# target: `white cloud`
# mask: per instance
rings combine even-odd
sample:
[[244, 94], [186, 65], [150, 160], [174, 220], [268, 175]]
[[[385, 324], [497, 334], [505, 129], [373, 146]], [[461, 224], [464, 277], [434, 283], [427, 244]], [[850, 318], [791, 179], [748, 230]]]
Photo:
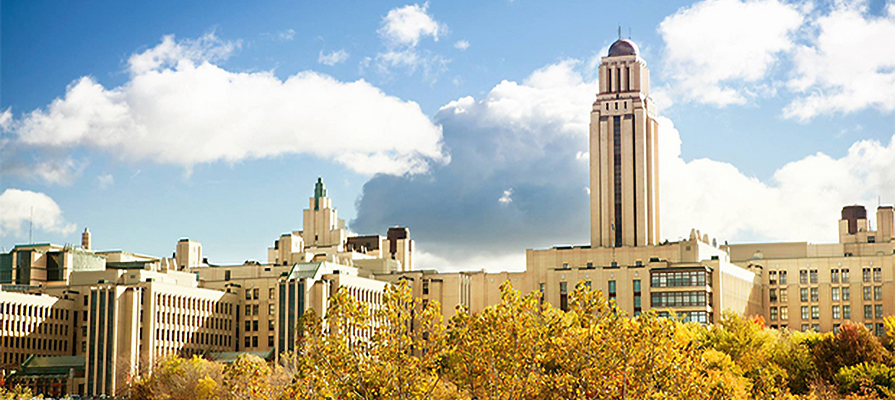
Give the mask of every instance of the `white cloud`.
[[318, 57], [318, 62], [325, 65], [329, 66], [333, 66], [340, 63], [347, 61], [349, 58], [349, 53], [344, 50], [345, 49], [341, 49], [336, 51], [332, 51], [328, 53], [325, 53], [321, 50]]
[[278, 32], [277, 34], [277, 38], [282, 41], [290, 41], [294, 39], [295, 31], [291, 28], [286, 30]]
[[848, 113], [867, 108], [875, 108], [888, 112], [895, 110], [895, 46], [891, 42], [891, 38], [895, 38], [895, 3], [890, 3], [884, 16], [869, 16], [866, 3], [861, 2], [851, 3], [838, 3], [828, 15], [820, 16], [813, 24], [817, 31], [808, 44], [798, 46], [794, 51], [795, 75], [788, 83], [788, 87], [800, 95], [784, 109], [784, 116], [805, 121], [821, 114], [835, 112]]
[[511, 271], [521, 272], [525, 270], [526, 261], [524, 251], [520, 251], [512, 254], [498, 253], [470, 254], [460, 258], [445, 258], [434, 253], [423, 250], [417, 250], [414, 255], [414, 266], [418, 269], [434, 269], [445, 272], [466, 271], [475, 271], [482, 270], [490, 272]]
[[463, 51], [467, 50], [470, 46], [470, 43], [466, 40], [460, 40], [456, 42], [455, 41], [454, 46], [455, 48], [460, 50]]
[[105, 174], [97, 176], [97, 180], [99, 188], [101, 189], [105, 189], [109, 187], [114, 184], [114, 176], [110, 174]]
[[671, 84], [665, 96], [666, 104], [670, 104], [669, 94], [683, 100], [722, 106], [745, 103], [753, 92], [767, 90], [761, 87], [760, 82], [777, 62], [780, 55], [793, 48], [793, 35], [802, 24], [804, 18], [802, 12], [794, 6], [777, 0], [704, 0], [665, 18], [658, 27], [666, 46], [665, 51], [666, 73]]
[[447, 70], [447, 65], [450, 60], [426, 50], [420, 51], [417, 46], [422, 38], [431, 37], [434, 41], [438, 41], [439, 35], [447, 31], [447, 27], [437, 21], [427, 13], [428, 2], [421, 5], [415, 4], [393, 9], [383, 18], [381, 28], [377, 31], [384, 43], [387, 50], [377, 54], [375, 58], [378, 72], [387, 75], [395, 68], [404, 69], [410, 76], [419, 70], [423, 71], [424, 79], [434, 82], [437, 76]]
[[211, 62], [229, 55], [237, 45], [208, 35], [196, 41], [176, 41], [167, 35], [158, 46], [132, 56], [129, 61], [130, 80], [121, 86], [107, 89], [90, 77], [83, 77], [69, 86], [64, 97], [56, 99], [44, 109], [35, 110], [10, 124], [18, 142], [25, 145], [64, 148], [82, 146], [106, 150], [126, 160], [147, 160], [189, 168], [196, 164], [223, 161], [231, 162], [289, 154], [306, 154], [336, 161], [359, 173], [368, 174], [382, 173], [397, 174], [427, 171], [430, 161], [447, 162], [441, 143], [441, 127], [433, 124], [416, 103], [389, 96], [365, 81], [341, 82], [327, 75], [305, 70], [282, 81], [270, 72], [230, 72]]
[[62, 216], [62, 212], [59, 206], [46, 194], [10, 188], [0, 194], [0, 236], [15, 235], [20, 235], [27, 230], [27, 225], [33, 222], [34, 228], [41, 231], [69, 234], [75, 230], [74, 224], [67, 223]]
[[502, 195], [498, 200], [499, 203], [504, 204], [508, 204], [512, 202], [513, 200], [512, 198], [513, 190], [514, 189], [510, 188], [506, 190], [504, 190]]
[[389, 11], [382, 21], [382, 27], [377, 31], [381, 37], [389, 42], [392, 46], [407, 46], [412, 47], [416, 46], [421, 38], [429, 36], [437, 42], [439, 33], [444, 32], [446, 28], [427, 13], [428, 5], [428, 1], [421, 6], [416, 4], [393, 9]]

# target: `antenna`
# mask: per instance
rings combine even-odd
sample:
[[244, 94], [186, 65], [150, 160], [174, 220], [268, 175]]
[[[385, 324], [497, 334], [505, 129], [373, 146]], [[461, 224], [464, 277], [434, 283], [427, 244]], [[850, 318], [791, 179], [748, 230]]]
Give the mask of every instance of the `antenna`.
[[619, 39], [622, 39], [622, 32], [620, 24], [618, 26], [618, 35]]

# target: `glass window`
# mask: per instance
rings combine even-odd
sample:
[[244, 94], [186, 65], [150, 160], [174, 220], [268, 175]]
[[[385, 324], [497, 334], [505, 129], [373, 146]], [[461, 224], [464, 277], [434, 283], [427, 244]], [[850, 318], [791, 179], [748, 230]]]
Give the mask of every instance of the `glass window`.
[[839, 288], [835, 287], [831, 289], [831, 297], [832, 301], [839, 301], [840, 299], [840, 292]]
[[801, 327], [801, 331], [806, 332], [809, 330], [809, 325], [807, 324], [802, 324]]
[[251, 289], [247, 289], [249, 288], [245, 289], [245, 299], [247, 300], [251, 300]]
[[779, 302], [786, 303], [788, 300], [788, 289], [784, 288], [780, 288], [782, 289], [779, 289]]
[[832, 306], [832, 315], [833, 319], [840, 319], [841, 315], [840, 314], [840, 306], [836, 305], [838, 306]]
[[810, 288], [810, 293], [811, 301], [813, 302], [817, 302], [818, 300], [818, 288], [814, 287], [815, 288]]
[[769, 298], [770, 302], [777, 302], [777, 290], [775, 289], [769, 289]]
[[782, 320], [787, 320], [788, 318], [788, 307], [780, 307], [779, 312], [781, 321]]
[[259, 288], [254, 288], [253, 291], [253, 299], [258, 300], [259, 298], [260, 291]]
[[769, 271], [769, 284], [772, 285], [776, 285], [777, 283], [777, 271]]
[[808, 300], [808, 288], [800, 288], [800, 301], [805, 302], [809, 301]]
[[259, 322], [258, 320], [254, 320], [253, 322], [252, 320], [252, 330], [257, 332], [259, 329]]
[[842, 308], [842, 315], [843, 319], [849, 319], [851, 318], [850, 311], [850, 305], [843, 305]]
[[246, 336], [244, 342], [246, 348], [250, 347], [251, 343], [251, 338], [248, 336]]
[[820, 331], [819, 324], [813, 324], [812, 323], [811, 328], [814, 332], [818, 332]]
[[871, 300], [872, 296], [872, 288], [868, 286], [864, 286], [866, 287], [863, 287], [863, 300], [867, 301]]
[[783, 285], [787, 284], [787, 271], [783, 270], [785, 271], [779, 271], [779, 284]]
[[869, 268], [863, 268], [862, 273], [863, 271], [862, 276], [863, 282], [870, 282], [871, 280], [871, 269]]
[[252, 339], [252, 346], [254, 347], [258, 347], [258, 336], [253, 336]]
[[839, 271], [838, 269], [835, 269], [831, 270], [831, 282], [834, 283], [838, 283], [839, 281]]
[[806, 270], [800, 270], [799, 275], [799, 283], [802, 284], [807, 284], [808, 282], [808, 271]]
[[245, 314], [246, 316], [250, 316], [251, 314], [251, 307], [248, 305], [246, 305], [245, 308]]
[[247, 320], [245, 322], [245, 332], [247, 332], [251, 331], [251, 321]]
[[880, 282], [882, 281], [881, 272], [881, 268], [873, 268], [873, 281], [876, 282]]
[[255, 304], [256, 305], [252, 305], [252, 315], [256, 315], [255, 316], [259, 315], [259, 305]]
[[275, 288], [271, 287], [270, 287], [268, 291], [268, 299], [274, 299], [275, 295]]
[[883, 316], [883, 309], [882, 305], [874, 305], [874, 312], [875, 318], [882, 318]]
[[848, 287], [842, 287], [841, 290], [841, 297], [843, 301], [849, 301], [850, 299], [850, 288]]
[[811, 306], [811, 318], [814, 319], [819, 319], [819, 306]]
[[801, 309], [801, 319], [806, 320], [810, 319], [809, 318], [809, 307], [807, 306], [802, 306]]
[[810, 270], [810, 283], [814, 284], [818, 283], [818, 275], [817, 270]]
[[847, 283], [850, 281], [849, 274], [849, 270], [847, 269], [842, 269], [841, 272], [841, 282], [843, 283]]
[[633, 291], [636, 292], [634, 293], [641, 292], [641, 281], [639, 280], [634, 280], [633, 283]]
[[870, 319], [873, 317], [872, 312], [872, 306], [870, 305], [865, 305], [864, 308], [864, 318], [866, 319]]
[[770, 314], [769, 319], [772, 321], [776, 321], [778, 318], [778, 308], [776, 307], [770, 307]]
[[273, 331], [275, 329], [274, 326], [274, 321], [275, 320], [271, 319], [269, 320], [268, 321], [268, 329], [269, 331]]
[[877, 286], [873, 288], [874, 297], [874, 301], [875, 300], [879, 301], [882, 300], [882, 288], [881, 286]]

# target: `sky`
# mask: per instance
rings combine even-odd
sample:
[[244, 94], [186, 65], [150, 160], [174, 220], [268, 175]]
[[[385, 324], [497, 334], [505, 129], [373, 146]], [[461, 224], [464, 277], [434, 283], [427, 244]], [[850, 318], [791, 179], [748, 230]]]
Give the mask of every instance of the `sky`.
[[416, 268], [514, 270], [525, 268], [525, 249], [589, 243], [588, 114], [596, 93], [595, 69], [620, 32], [636, 42], [650, 69], [650, 94], [660, 114], [660, 236], [673, 241], [687, 236], [693, 228], [730, 243], [766, 241], [835, 242], [840, 207], [852, 204], [895, 204], [895, 1], [843, 1], [788, 2], [775, 0], [631, 1], [497, 1], [361, 2], [3, 1], [0, 11], [0, 248], [31, 242], [80, 243], [80, 231], [89, 226], [95, 248], [167, 256], [181, 237], [199, 241], [212, 264], [266, 261], [266, 250], [281, 233], [299, 229], [317, 177], [322, 177], [341, 218], [358, 234], [384, 234], [390, 226], [408, 226], [417, 246]]

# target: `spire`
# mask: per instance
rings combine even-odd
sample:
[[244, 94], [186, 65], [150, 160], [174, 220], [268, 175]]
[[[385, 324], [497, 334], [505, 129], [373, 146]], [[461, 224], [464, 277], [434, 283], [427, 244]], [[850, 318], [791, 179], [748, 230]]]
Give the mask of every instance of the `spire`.
[[315, 199], [315, 211], [319, 210], [319, 199], [325, 197], [326, 197], [326, 192], [325, 185], [322, 179], [322, 177], [318, 177], [318, 179], [315, 185], [314, 197]]
[[622, 30], [620, 24], [618, 26], [618, 39], [622, 39]]

